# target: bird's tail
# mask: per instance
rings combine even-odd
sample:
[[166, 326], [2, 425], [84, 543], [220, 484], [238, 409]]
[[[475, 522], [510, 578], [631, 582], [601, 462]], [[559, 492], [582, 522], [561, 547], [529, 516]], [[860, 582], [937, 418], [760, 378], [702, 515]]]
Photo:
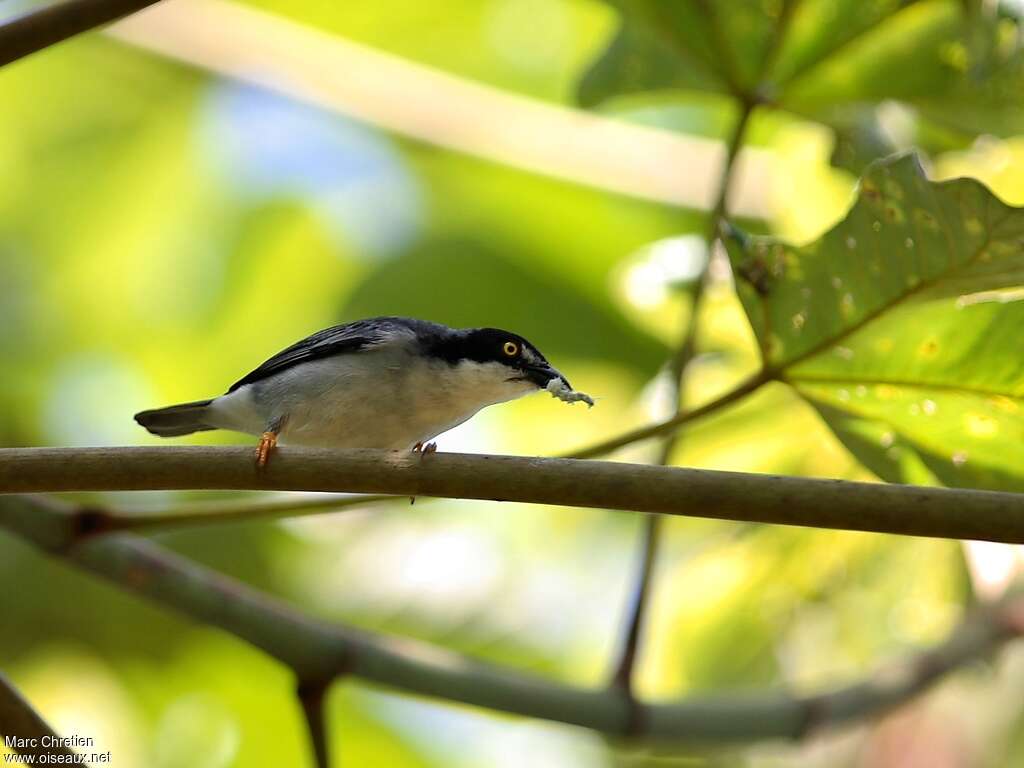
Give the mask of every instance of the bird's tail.
[[217, 428], [205, 422], [208, 412], [208, 407], [213, 400], [203, 400], [157, 409], [145, 411], [135, 414], [134, 419], [152, 434], [162, 437], [174, 437], [190, 434], [194, 432], [212, 430]]

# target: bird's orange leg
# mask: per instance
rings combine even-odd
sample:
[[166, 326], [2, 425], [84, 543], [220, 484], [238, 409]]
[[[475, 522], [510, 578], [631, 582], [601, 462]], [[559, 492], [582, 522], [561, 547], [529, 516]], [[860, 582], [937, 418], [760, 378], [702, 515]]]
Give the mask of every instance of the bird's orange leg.
[[278, 438], [278, 433], [273, 431], [265, 431], [262, 435], [256, 449], [256, 468], [262, 470], [267, 466], [271, 454], [277, 446]]

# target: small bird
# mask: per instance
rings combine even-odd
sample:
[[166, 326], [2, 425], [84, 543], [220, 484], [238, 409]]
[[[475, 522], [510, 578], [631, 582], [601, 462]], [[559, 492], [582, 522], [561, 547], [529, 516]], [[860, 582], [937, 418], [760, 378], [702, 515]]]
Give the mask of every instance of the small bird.
[[426, 441], [474, 416], [482, 408], [539, 391], [572, 392], [568, 382], [529, 341], [514, 333], [494, 328], [454, 329], [441, 324], [405, 317], [379, 317], [333, 326], [305, 338], [272, 357], [230, 387], [226, 395], [138, 413], [133, 418], [155, 436], [174, 437], [207, 430], [226, 429], [261, 436], [256, 455], [257, 467], [264, 467], [277, 443], [316, 447], [433, 451], [437, 446]]

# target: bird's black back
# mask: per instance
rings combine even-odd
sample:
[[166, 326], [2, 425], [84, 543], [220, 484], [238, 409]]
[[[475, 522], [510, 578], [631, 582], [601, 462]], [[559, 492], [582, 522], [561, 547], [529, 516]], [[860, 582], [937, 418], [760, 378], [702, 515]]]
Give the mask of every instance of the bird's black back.
[[418, 336], [423, 334], [440, 336], [451, 330], [442, 325], [410, 318], [394, 317], [376, 317], [338, 325], [317, 332], [297, 342], [270, 358], [244, 377], [230, 386], [229, 393], [243, 386], [266, 378], [301, 363], [341, 354], [358, 352], [387, 341], [398, 331], [412, 331]]

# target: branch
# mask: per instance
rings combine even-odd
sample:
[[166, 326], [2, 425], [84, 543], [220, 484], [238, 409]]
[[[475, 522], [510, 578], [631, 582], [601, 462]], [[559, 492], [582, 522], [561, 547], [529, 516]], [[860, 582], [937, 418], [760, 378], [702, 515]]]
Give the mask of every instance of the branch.
[[328, 768], [330, 764], [326, 728], [326, 712], [325, 705], [329, 681], [322, 681], [299, 682], [296, 693], [302, 707], [304, 716], [310, 736], [311, 743], [317, 768]]
[[253, 499], [246, 499], [223, 502], [193, 503], [156, 511], [107, 510], [97, 511], [98, 521], [96, 526], [104, 531], [126, 531], [141, 532], [186, 526], [213, 525], [262, 519], [292, 518], [336, 512], [345, 509], [393, 501], [397, 498], [389, 495], [372, 495], [360, 494], [353, 496], [335, 496], [308, 498], [287, 498], [261, 502]]
[[[698, 319], [710, 273], [709, 268], [721, 218], [725, 213], [734, 178], [733, 171], [754, 106], [750, 101], [740, 104], [738, 116], [727, 144], [727, 157], [722, 171], [717, 198], [707, 223], [704, 237], [707, 261], [692, 291], [691, 310], [686, 328], [676, 352], [669, 361], [668, 372], [671, 384], [672, 399], [675, 404], [673, 417], [678, 418], [684, 411], [684, 394], [687, 371], [696, 353]], [[643, 521], [642, 547], [631, 601], [626, 616], [621, 653], [610, 682], [631, 697], [633, 693], [633, 675], [654, 569], [662, 528], [662, 517], [649, 514]], [[660, 450], [658, 463], [665, 466], [678, 445], [681, 429], [669, 433]], [[702, 6], [713, 23], [713, 11], [708, 7]]]
[[15, 751], [23, 755], [30, 755], [40, 759], [59, 755], [64, 758], [63, 762], [69, 763], [77, 759], [75, 752], [61, 743], [61, 739], [14, 687], [4, 675], [0, 673], [0, 736], [12, 736], [26, 740], [25, 746], [14, 745]]
[[682, 426], [701, 419], [741, 400], [774, 378], [769, 371], [762, 371], [744, 380], [727, 392], [702, 406], [679, 413], [672, 417], [660, 422], [623, 433], [617, 436], [583, 448], [566, 455], [566, 458], [584, 459], [604, 455], [631, 444], [672, 432]]
[[634, 585], [627, 608], [621, 650], [610, 679], [610, 685], [624, 693], [629, 699], [635, 703], [633, 676], [639, 649], [640, 634], [644, 624], [651, 588], [654, 562], [660, 537], [662, 517], [658, 515], [648, 515], [642, 520], [641, 545]]
[[[795, 697], [783, 692], [765, 692], [723, 697], [686, 699], [668, 704], [639, 704], [639, 728], [630, 728], [631, 710], [624, 698], [609, 690], [586, 690], [555, 683], [525, 673], [494, 667], [436, 647], [326, 623], [304, 615], [283, 602], [184, 559], [130, 534], [84, 535], [79, 532], [81, 511], [35, 497], [0, 497], [0, 525], [83, 568], [169, 608], [237, 635], [291, 667], [304, 685], [346, 674], [411, 693], [589, 728], [611, 735], [629, 734], [646, 740], [700, 743], [743, 743], [762, 739], [801, 738], [814, 731], [878, 715], [926, 689], [940, 677], [972, 660], [984, 657], [1024, 630], [1024, 599], [1000, 603], [969, 615], [945, 642], [868, 681], [809, 697]], [[64, 531], [68, 536], [54, 548], [53, 531]]]
[[[720, 222], [726, 214], [729, 199], [735, 184], [735, 167], [755, 104], [745, 103], [740, 105], [736, 121], [727, 143], [726, 159], [722, 171], [717, 198], [708, 219], [704, 238], [707, 249], [707, 261], [700, 279], [696, 284], [692, 301], [692, 309], [686, 331], [676, 353], [670, 362], [670, 372], [673, 376], [673, 382], [678, 383], [680, 391], [686, 368], [693, 358], [696, 350], [697, 317], [703, 298], [709, 271], [708, 267], [712, 257], [712, 249], [718, 237]], [[675, 415], [679, 416], [682, 409], [677, 409]], [[672, 436], [668, 442], [672, 442]]]
[[14, 18], [0, 26], [0, 67], [86, 31], [111, 22], [154, 4], [160, 0], [66, 0]]
[[[1024, 543], [1024, 494], [856, 482], [610, 462], [445, 453], [427, 455], [367, 450], [343, 451], [279, 448], [265, 471], [257, 473], [249, 447], [177, 446], [173, 447], [0, 449], [0, 494], [75, 491], [206, 489], [304, 490], [492, 500], [636, 511], [729, 520], [948, 538]], [[66, 541], [67, 530], [53, 530], [24, 510], [10, 520], [10, 525], [42, 525], [56, 542]], [[86, 525], [91, 531], [103, 530], [106, 513], [94, 510]]]

